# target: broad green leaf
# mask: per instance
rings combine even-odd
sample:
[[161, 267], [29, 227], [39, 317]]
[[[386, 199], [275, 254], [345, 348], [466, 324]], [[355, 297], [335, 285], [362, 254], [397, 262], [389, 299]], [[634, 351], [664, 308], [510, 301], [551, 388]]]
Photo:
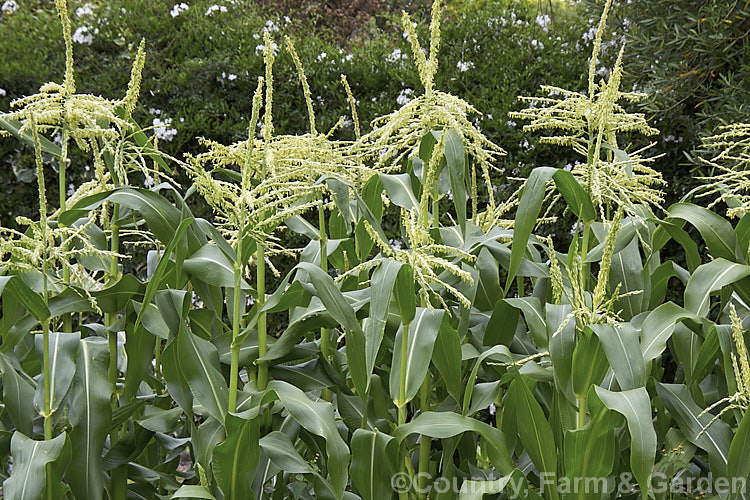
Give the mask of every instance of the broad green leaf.
[[[50, 407], [53, 413], [58, 410], [71, 385], [76, 369], [76, 357], [80, 340], [80, 333], [57, 333], [51, 332], [48, 339], [49, 346], [50, 390], [51, 401]], [[34, 396], [34, 403], [37, 409], [41, 411], [44, 407], [44, 373], [42, 373]], [[43, 363], [43, 335], [38, 333], [35, 337], [36, 354]]]
[[467, 480], [462, 483], [458, 499], [461, 500], [483, 500], [484, 495], [496, 495], [502, 492], [512, 479], [510, 475], [493, 480]]
[[623, 415], [627, 422], [631, 440], [631, 455], [630, 466], [641, 490], [642, 498], [647, 499], [650, 488], [650, 476], [653, 471], [657, 445], [657, 438], [652, 419], [650, 398], [645, 388], [641, 387], [631, 390], [620, 392], [612, 392], [597, 386], [595, 390], [598, 397], [606, 407]]
[[96, 299], [96, 303], [103, 312], [112, 314], [122, 311], [130, 300], [137, 297], [140, 298], [146, 288], [133, 274], [125, 274], [116, 282], [110, 286], [99, 291], [91, 292], [91, 295]]
[[80, 340], [75, 376], [72, 384], [68, 414], [68, 420], [73, 429], [70, 433], [73, 455], [76, 459], [71, 464], [67, 476], [71, 488], [76, 498], [99, 499], [104, 498], [104, 486], [102, 466], [102, 452], [110, 426], [111, 412], [110, 399], [113, 389], [108, 377], [109, 357], [108, 342], [104, 339], [93, 337]]
[[563, 170], [557, 170], [553, 175], [556, 186], [562, 195], [571, 211], [583, 222], [592, 222], [596, 217], [596, 212], [589, 195], [578, 182], [571, 172]]
[[479, 273], [479, 278], [477, 286], [476, 297], [472, 305], [482, 311], [492, 310], [495, 304], [503, 298], [503, 291], [500, 284], [499, 271], [499, 267], [497, 262], [490, 251], [486, 248], [481, 248], [478, 255], [475, 266]]
[[489, 357], [493, 357], [504, 362], [512, 362], [513, 359], [507, 346], [499, 345], [491, 348], [481, 353], [478, 357], [466, 383], [462, 407], [462, 415], [467, 415], [468, 413], [473, 392], [476, 382], [477, 373], [480, 368], [483, 361]]
[[[183, 269], [188, 273], [197, 279], [211, 285], [229, 288], [234, 288], [234, 265], [220, 249], [218, 245], [210, 244], [206, 244], [188, 257], [183, 264]], [[245, 282], [243, 277], [240, 287], [244, 290], [250, 289], [250, 286]]]
[[732, 226], [727, 220], [715, 213], [703, 207], [688, 203], [677, 203], [669, 207], [668, 213], [670, 218], [676, 218], [684, 220], [696, 227], [701, 234], [713, 258], [722, 258], [734, 261], [738, 258], [737, 254], [738, 246], [737, 237]]
[[331, 484], [335, 492], [340, 496], [342, 495], [348, 480], [348, 471], [350, 455], [348, 447], [341, 437], [336, 426], [332, 404], [325, 402], [313, 402], [300, 390], [286, 383], [278, 381], [270, 381], [267, 388], [274, 391], [290, 415], [303, 427], [309, 432], [325, 439], [328, 469]]
[[750, 275], [750, 266], [734, 263], [720, 257], [708, 263], [699, 266], [692, 275], [685, 290], [685, 309], [701, 317], [707, 317], [710, 306], [710, 295], [724, 287]]
[[399, 401], [399, 388], [400, 384], [403, 334], [403, 325], [398, 331], [395, 338], [391, 368], [390, 383], [391, 398], [399, 403], [404, 404], [414, 398], [422, 384], [428, 371], [435, 343], [443, 318], [445, 311], [437, 309], [433, 310], [419, 307], [415, 318], [409, 326], [407, 337], [405, 383], [406, 381], [405, 401]]
[[318, 267], [308, 263], [300, 263], [295, 267], [307, 272], [313, 287], [314, 294], [319, 298], [329, 314], [346, 329], [347, 351], [347, 356], [349, 367], [349, 372], [358, 394], [362, 396], [366, 394], [368, 378], [367, 374], [365, 336], [358, 322], [353, 307], [349, 304], [328, 274]]
[[215, 498], [204, 486], [198, 485], [183, 485], [170, 497], [171, 499], [180, 498], [194, 499], [211, 500], [215, 500]]
[[645, 362], [651, 361], [661, 354], [666, 347], [666, 343], [674, 331], [676, 324], [683, 321], [690, 321], [698, 326], [702, 323], [702, 318], [671, 302], [667, 302], [650, 312], [642, 324], [641, 351]]
[[311, 474], [315, 473], [314, 469], [301, 457], [288, 436], [280, 431], [273, 431], [259, 439], [259, 444], [263, 451], [283, 470], [289, 473], [296, 474]]
[[657, 382], [656, 386], [658, 394], [672, 417], [677, 423], [680, 429], [688, 440], [695, 445], [705, 450], [708, 454], [711, 466], [711, 471], [718, 477], [724, 476], [726, 472], [732, 434], [728, 425], [723, 420], [717, 420], [712, 423], [713, 414], [702, 414], [703, 410], [695, 403], [687, 387], [681, 384], [665, 384]]
[[401, 442], [411, 434], [420, 434], [435, 439], [446, 439], [467, 432], [479, 434], [484, 440], [490, 460], [495, 468], [502, 474], [509, 474], [513, 468], [511, 464], [510, 455], [503, 432], [498, 429], [478, 420], [451, 412], [423, 412], [410, 422], [397, 427], [392, 436]]
[[[516, 376], [509, 387], [505, 400], [508, 407], [513, 409], [518, 420], [518, 431], [521, 442], [525, 450], [540, 473], [552, 474], [554, 479], [557, 472], [557, 452], [551, 427], [541, 407], [534, 397], [521, 376]], [[551, 498], [558, 498], [557, 491], [555, 487], [550, 490]]]
[[[131, 400], [135, 396], [139, 386], [151, 366], [157, 339], [151, 331], [140, 324], [126, 323], [125, 328], [126, 339], [125, 344], [125, 350], [127, 358], [127, 366], [125, 374], [125, 392]], [[169, 330], [155, 305], [149, 304], [145, 307], [133, 300], [131, 306], [140, 313], [149, 308], [150, 312], [144, 315], [146, 323], [152, 326], [158, 322], [163, 328], [165, 336], [168, 337]]]
[[511, 246], [511, 255], [505, 289], [506, 295], [517, 274], [522, 262], [531, 233], [537, 222], [546, 190], [546, 185], [558, 169], [548, 167], [537, 167], [531, 171], [521, 193], [514, 226], [513, 240]]
[[388, 315], [388, 309], [394, 294], [394, 286], [399, 271], [404, 264], [388, 259], [383, 259], [373, 273], [371, 280], [371, 296], [368, 320], [364, 329], [365, 337], [365, 345], [368, 386], [370, 377], [374, 368], [376, 359], [383, 337]]
[[388, 196], [394, 204], [407, 210], [419, 209], [419, 202], [414, 193], [411, 180], [409, 174], [380, 174], [380, 179]]
[[[727, 478], [741, 478], [746, 480], [750, 474], [750, 412], [745, 412], [741, 420], [738, 428], [731, 441], [727, 458]], [[731, 498], [741, 498], [744, 496], [739, 494]]]
[[269, 367], [269, 374], [273, 379], [285, 381], [301, 389], [306, 392], [317, 390], [334, 386], [335, 384], [326, 371], [322, 362], [318, 359], [314, 359], [306, 362], [294, 365], [279, 365]]
[[[569, 498], [584, 499], [600, 499], [605, 489], [600, 486], [599, 492], [594, 488], [606, 482], [606, 476], [611, 473], [615, 458], [615, 433], [613, 428], [597, 433], [589, 423], [586, 427], [579, 429], [570, 429], [565, 432], [563, 453], [565, 464], [566, 477], [570, 484], [575, 484], [576, 478], [584, 478], [587, 482], [575, 491]], [[591, 485], [591, 491], [586, 491], [585, 485]]]
[[184, 411], [179, 407], [167, 409], [162, 409], [155, 406], [147, 406], [144, 412], [144, 418], [137, 421], [140, 426], [151, 431], [156, 432], [168, 433], [174, 431]]
[[454, 129], [450, 129], [445, 133], [444, 150], [446, 165], [449, 173], [451, 189], [459, 227], [464, 235], [466, 232], [466, 202], [467, 200], [465, 178], [465, 154], [462, 136]]
[[514, 338], [520, 317], [520, 310], [510, 305], [505, 299], [499, 300], [495, 303], [489, 320], [487, 323], [482, 341], [483, 345], [488, 346], [493, 346], [499, 344], [509, 346]]
[[[8, 132], [26, 144], [27, 146], [34, 147], [34, 141], [33, 134], [30, 128], [27, 128], [22, 132], [23, 123], [21, 121], [9, 119], [0, 119], [0, 127]], [[60, 159], [62, 155], [62, 151], [61, 147], [40, 134], [39, 137], [39, 143], [42, 149], [42, 151], [51, 155], [57, 159]]]
[[461, 366], [462, 357], [460, 336], [456, 330], [452, 328], [446, 318], [444, 318], [435, 341], [432, 357], [432, 361], [446, 385], [446, 388], [451, 397], [457, 402], [461, 401]]
[[399, 269], [396, 279], [394, 294], [396, 303], [401, 317], [401, 322], [412, 322], [416, 314], [416, 303], [417, 295], [415, 291], [414, 270], [410, 264], [403, 264]]
[[[166, 270], [169, 263], [171, 254], [175, 251], [176, 246], [180, 243], [185, 232], [190, 225], [194, 222], [193, 218], [182, 220], [176, 232], [164, 251], [146, 286], [143, 299], [143, 304], [149, 305], [154, 297], [157, 291], [162, 285], [165, 278]], [[147, 307], [143, 307], [138, 311], [135, 326], [136, 330], [141, 322]]]
[[587, 395], [592, 385], [600, 384], [610, 366], [603, 346], [596, 335], [588, 328], [579, 334], [578, 342], [573, 352], [572, 369], [571, 375], [574, 392], [578, 398], [585, 398]]
[[342, 494], [336, 492], [320, 473], [308, 464], [300, 455], [287, 435], [278, 431], [273, 431], [260, 439], [260, 447], [269, 459], [261, 474], [262, 479], [258, 483], [271, 477], [266, 473], [271, 470], [271, 466], [275, 464], [277, 470], [282, 470], [287, 473], [298, 474], [311, 474], [314, 483], [316, 498], [335, 500], [342, 498]]
[[356, 429], [351, 438], [352, 461], [350, 468], [350, 473], [354, 487], [363, 500], [375, 500], [392, 497], [393, 492], [391, 479], [397, 471], [398, 444], [394, 438], [381, 432], [362, 429]]
[[[147, 222], [150, 230], [164, 245], [168, 245], [176, 233], [181, 222], [184, 218], [183, 213], [163, 196], [155, 191], [138, 188], [122, 187], [111, 191], [100, 193], [83, 198], [58, 217], [58, 223], [65, 225], [70, 225], [80, 218], [88, 215], [89, 211], [99, 207], [106, 201], [112, 202], [139, 212]], [[205, 237], [201, 240], [194, 231], [189, 231], [187, 240], [189, 252], [193, 252], [205, 242]]]
[[602, 498], [603, 483], [611, 472], [614, 465], [616, 456], [615, 431], [620, 421], [619, 415], [609, 410], [598, 400], [595, 392], [590, 392], [589, 397], [591, 413], [591, 419], [583, 428], [565, 431], [564, 438], [563, 455], [566, 478], [574, 485], [577, 478], [586, 478], [586, 483], [571, 495], [570, 498], [598, 500]]
[[223, 423], [228, 407], [228, 388], [220, 368], [217, 350], [213, 344], [199, 337], [185, 328], [181, 328], [175, 340], [176, 346], [176, 354], [180, 359], [180, 370], [194, 397], [206, 410], [208, 414]]
[[575, 396], [573, 390], [571, 374], [572, 374], [573, 355], [576, 343], [575, 320], [571, 317], [572, 307], [568, 305], [546, 304], [546, 323], [549, 340], [549, 351], [555, 378], [559, 387], [570, 403], [575, 403]]
[[535, 342], [538, 347], [546, 347], [548, 342], [547, 328], [541, 302], [537, 297], [531, 296], [532, 297], [514, 298], [510, 298], [504, 299], [508, 304], [519, 309], [523, 312], [524, 318], [529, 331]]
[[50, 317], [50, 312], [42, 297], [36, 293], [17, 276], [0, 276], [0, 297], [8, 293], [13, 293], [19, 301], [23, 304], [26, 309], [37, 321], [42, 322]]
[[216, 419], [210, 418], [192, 429], [191, 442], [196, 462], [202, 465], [206, 471], [211, 471], [211, 463], [216, 446], [225, 439], [226, 435], [224, 425]]
[[[62, 433], [50, 440], [42, 441], [36, 441], [16, 431], [11, 440], [11, 455], [13, 459], [13, 467], [10, 477], [3, 482], [3, 492], [4, 498], [16, 500], [38, 500], [43, 498], [46, 480], [51, 479], [56, 488], [71, 459], [71, 446], [66, 433]], [[49, 468], [51, 472], [49, 476], [44, 472], [48, 464], [55, 464]]]
[[325, 183], [328, 187], [328, 191], [332, 194], [339, 214], [343, 221], [347, 235], [351, 230], [351, 219], [349, 197], [349, 192], [355, 188], [350, 184], [337, 177], [331, 175], [327, 175], [318, 180]]
[[646, 382], [646, 367], [639, 347], [637, 330], [628, 323], [621, 323], [615, 326], [606, 324], [589, 326], [599, 338], [619, 385], [622, 390], [629, 390], [644, 386]]
[[709, 330], [700, 348], [695, 362], [693, 366], [692, 374], [688, 382], [689, 385], [697, 385], [713, 371], [716, 359], [720, 351], [720, 344], [716, 326], [712, 326]]
[[633, 239], [627, 246], [613, 256], [611, 264], [611, 275], [610, 279], [612, 285], [620, 284], [619, 293], [629, 293], [626, 297], [619, 299], [618, 304], [622, 309], [621, 315], [624, 320], [629, 320], [642, 311], [644, 306], [644, 290], [643, 267], [637, 239]]
[[685, 270], [671, 261], [667, 261], [656, 268], [651, 275], [650, 280], [650, 284], [651, 288], [649, 296], [649, 309], [652, 310], [661, 304], [665, 298], [669, 283], [671, 278], [676, 277], [682, 280], [682, 276], [687, 274], [686, 283], [689, 276]]
[[670, 239], [674, 239], [682, 248], [685, 252], [685, 256], [688, 269], [691, 273], [701, 264], [701, 258], [697, 244], [681, 226], [669, 221], [657, 221], [659, 226], [653, 236], [655, 244], [654, 251], [660, 250]]
[[35, 391], [32, 379], [26, 377], [24, 371], [17, 371], [14, 367], [10, 357], [8, 355], [0, 353], [0, 371], [2, 371], [3, 397], [3, 401], [5, 408], [17, 430], [28, 436], [33, 436], [33, 422], [35, 414], [34, 404], [34, 395]]
[[186, 380], [182, 374], [185, 369], [182, 365], [183, 361], [178, 354], [176, 338], [165, 345], [162, 355], [162, 373], [166, 383], [168, 391], [172, 398], [183, 410], [187, 415], [192, 417], [193, 413], [193, 394]]
[[215, 447], [213, 455], [212, 466], [216, 480], [225, 497], [238, 500], [254, 498], [251, 487], [256, 471], [256, 467], [260, 458], [259, 435], [259, 418], [243, 418], [237, 414], [227, 414], [225, 423], [227, 436], [224, 442]]

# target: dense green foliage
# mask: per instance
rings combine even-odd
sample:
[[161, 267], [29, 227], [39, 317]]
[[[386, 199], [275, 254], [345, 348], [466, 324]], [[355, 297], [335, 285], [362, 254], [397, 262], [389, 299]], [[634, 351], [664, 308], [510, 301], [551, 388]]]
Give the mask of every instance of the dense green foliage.
[[[238, 4], [176, 4], [165, 15], [150, 3], [116, 2], [70, 8], [65, 0], [54, 0], [62, 36], [53, 34], [54, 9], [42, 2], [36, 11], [4, 3], [4, 26], [31, 26], [61, 54], [54, 73], [34, 60], [7, 59], [18, 79], [8, 86], [18, 99], [0, 117], [0, 128], [18, 180], [36, 191], [35, 213], [0, 226], [0, 457], [4, 499], [248, 498], [405, 499], [602, 499], [745, 498], [750, 470], [750, 363], [745, 340], [750, 317], [750, 124], [738, 122], [702, 135], [707, 175], [697, 179], [699, 189], [678, 203], [665, 203], [677, 190], [660, 173], [659, 131], [638, 106], [657, 102], [629, 87], [627, 50], [612, 22], [611, 0], [576, 35], [575, 5], [554, 21], [525, 4], [487, 17], [495, 2], [434, 3], [428, 20], [381, 18], [338, 52], [334, 38], [304, 36], [307, 25], [279, 17], [269, 22]], [[215, 43], [224, 60], [197, 52], [206, 39]], [[87, 16], [111, 19], [85, 31], [79, 24]], [[561, 81], [544, 77], [557, 64]], [[227, 24], [204, 22], [225, 15]], [[179, 34], [162, 29], [174, 22]]]

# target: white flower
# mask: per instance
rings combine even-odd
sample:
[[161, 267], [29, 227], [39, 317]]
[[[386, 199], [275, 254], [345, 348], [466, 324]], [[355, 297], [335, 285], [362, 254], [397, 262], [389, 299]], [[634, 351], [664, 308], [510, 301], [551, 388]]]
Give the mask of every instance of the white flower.
[[397, 104], [403, 106], [409, 103], [412, 99], [413, 93], [414, 95], [414, 90], [410, 88], [404, 88], [396, 99]]
[[92, 16], [93, 16], [94, 12], [93, 11], [93, 5], [89, 3], [88, 3], [81, 7], [77, 8], [75, 12], [77, 17]]
[[589, 42], [594, 40], [598, 27], [597, 25], [593, 25], [586, 33], [584, 33], [583, 37], [584, 41], [585, 41]]
[[7, 14], [11, 14], [16, 10], [18, 9], [18, 4], [13, 0], [9, 0], [5, 1], [0, 9], [3, 13]]
[[506, 126], [511, 127], [511, 128], [516, 126], [517, 124], [516, 122], [512, 120], [508, 120], [507, 122], [506, 120]]
[[[77, 28], [75, 32], [72, 36], [72, 40], [77, 43], [89, 45], [93, 42], [93, 38], [91, 27], [87, 26], [82, 26]], [[97, 33], [99, 29], [94, 29], [93, 33]]]
[[236, 74], [232, 74], [230, 73], [227, 77], [228, 80], [231, 81], [238, 79]]
[[573, 225], [570, 231], [570, 234], [575, 235], [580, 234], [583, 230], [583, 221], [579, 221]]
[[272, 20], [268, 20], [265, 24], [265, 27], [262, 29], [265, 31], [275, 32], [279, 30], [278, 26]]
[[161, 110], [154, 108], [149, 108], [148, 112], [151, 114], [156, 115], [158, 115], [157, 116], [162, 114], [162, 110]]
[[210, 16], [214, 14], [212, 13], [219, 11], [217, 12], [226, 13], [227, 11], [227, 7], [222, 5], [223, 6], [220, 6], [215, 4], [210, 6], [207, 10], [205, 16]]
[[395, 48], [391, 54], [387, 56], [386, 57], [386, 62], [393, 63], [398, 62], [406, 57], [399, 48]]
[[170, 141], [176, 136], [177, 132], [176, 128], [167, 128], [171, 126], [172, 120], [171, 118], [165, 118], [163, 121], [159, 118], [154, 118], [153, 121], [154, 132], [156, 136], [159, 140]]
[[70, 183], [68, 187], [67, 194], [68, 197], [72, 196], [75, 192], [75, 185], [72, 183]]
[[397, 250], [401, 249], [402, 247], [402, 243], [400, 240], [394, 239], [389, 239], [389, 243], [391, 247]]
[[535, 39], [534, 38], [531, 42], [532, 47], [537, 48], [540, 50], [543, 50], [544, 48], [544, 47], [543, 43]]
[[458, 69], [462, 72], [468, 71], [470, 68], [474, 68], [475, 66], [474, 62], [468, 61], [466, 62], [460, 61], [457, 64]]
[[0, 89], [0, 97], [2, 97], [6, 96], [6, 90], [1, 88]]
[[544, 15], [540, 15], [536, 17], [536, 22], [546, 33], [549, 29], [549, 25], [551, 22], [551, 18], [549, 15], [545, 14]]
[[178, 16], [183, 12], [189, 9], [189, 8], [188, 4], [184, 3], [176, 4], [174, 5], [170, 13], [173, 18], [177, 17]]
[[317, 60], [318, 62], [322, 62], [327, 57], [327, 53], [325, 52], [323, 52], [317, 56]]

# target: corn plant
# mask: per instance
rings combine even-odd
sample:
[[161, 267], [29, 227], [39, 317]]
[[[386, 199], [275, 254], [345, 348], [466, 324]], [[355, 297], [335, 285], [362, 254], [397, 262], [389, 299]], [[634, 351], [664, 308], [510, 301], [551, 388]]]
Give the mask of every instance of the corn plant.
[[[441, 1], [433, 2], [429, 50], [425, 55], [408, 15], [403, 19], [425, 94], [360, 131], [355, 99], [344, 75], [341, 80], [355, 124], [356, 140], [348, 143], [319, 132], [303, 62], [288, 38], [285, 44], [307, 104], [309, 132], [297, 136], [274, 133], [274, 40], [265, 32], [265, 72], [257, 78], [244, 139], [228, 145], [202, 137], [203, 150], [175, 159], [160, 152], [155, 138], [133, 120], [145, 62], [144, 42], [136, 50], [127, 96], [115, 101], [75, 93], [68, 5], [57, 1], [67, 55], [63, 84], [47, 84], [0, 119], [4, 131], [34, 148], [39, 198], [38, 220], [22, 219], [23, 233], [0, 228], [0, 370], [2, 377], [0, 424], [3, 494], [6, 498], [201, 498], [205, 499], [286, 498], [528, 498], [532, 499], [677, 498], [707, 493], [663, 487], [713, 479], [718, 498], [745, 498], [744, 481], [750, 474], [749, 364], [745, 339], [750, 313], [750, 222], [744, 190], [746, 130], [736, 124], [705, 141], [717, 154], [706, 162], [716, 170], [703, 189], [668, 207], [662, 207], [664, 185], [644, 151], [626, 147], [630, 133], [655, 134], [643, 115], [627, 108], [644, 96], [621, 91], [623, 49], [609, 77], [597, 81], [595, 70], [612, 2], [607, 2], [597, 30], [586, 92], [542, 87], [553, 94], [514, 115], [529, 120], [528, 131], [562, 131], [543, 140], [575, 150], [586, 160], [571, 171], [539, 166], [508, 199], [496, 200], [491, 174], [503, 149], [489, 142], [466, 117], [477, 110], [461, 99], [434, 89], [440, 39]], [[58, 158], [61, 188], [70, 146], [91, 157], [97, 177], [49, 209], [43, 153]], [[569, 239], [543, 234], [545, 223], [569, 212], [578, 220]], [[310, 241], [300, 249], [283, 246], [280, 232], [291, 231]], [[397, 211], [397, 238], [388, 238], [383, 214]], [[211, 220], [196, 217], [190, 207], [204, 203], [211, 207]], [[665, 245], [681, 248], [683, 260], [663, 260]], [[180, 187], [171, 174], [176, 167], [187, 172], [191, 185]], [[690, 201], [709, 194], [717, 197], [704, 207]], [[724, 201], [734, 224], [716, 212]], [[268, 331], [271, 314], [283, 327]], [[719, 490], [723, 479], [736, 489]]]

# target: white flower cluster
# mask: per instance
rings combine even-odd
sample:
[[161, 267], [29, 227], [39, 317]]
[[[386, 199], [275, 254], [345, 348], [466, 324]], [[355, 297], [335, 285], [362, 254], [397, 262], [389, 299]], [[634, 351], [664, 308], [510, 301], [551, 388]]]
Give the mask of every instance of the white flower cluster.
[[227, 11], [227, 7], [223, 5], [220, 6], [216, 4], [210, 6], [207, 10], [205, 15], [207, 16], [211, 16], [215, 12], [226, 13]]
[[546, 14], [542, 14], [544, 15], [538, 15], [535, 20], [538, 25], [546, 32], [550, 31], [549, 30], [549, 25], [551, 24], [552, 20], [550, 16]]
[[466, 72], [470, 69], [475, 67], [475, 63], [470, 61], [465, 62], [460, 60], [457, 64], [458, 69], [462, 72]]
[[81, 44], [90, 45], [93, 41], [93, 35], [99, 32], [98, 28], [93, 28], [93, 30], [91, 26], [82, 26], [78, 27], [72, 36], [72, 40], [77, 43]]
[[2, 5], [0, 8], [4, 14], [12, 14], [16, 10], [18, 9], [18, 5], [16, 1], [12, 0], [6, 0]]
[[403, 106], [411, 102], [412, 98], [414, 94], [414, 90], [410, 88], [406, 88], [401, 91], [401, 93], [397, 96], [396, 101], [398, 105]]
[[395, 48], [392, 53], [387, 56], [386, 57], [386, 62], [390, 63], [394, 63], [399, 62], [407, 58], [406, 54], [403, 53], [400, 48]]
[[76, 9], [75, 13], [77, 17], [82, 17], [91, 16], [95, 15], [93, 10], [94, 6], [90, 3], [86, 3], [85, 5]]
[[154, 118], [153, 121], [154, 132], [156, 136], [159, 140], [170, 141], [176, 136], [177, 132], [176, 128], [171, 128], [172, 118], [164, 118], [163, 120], [159, 118]]
[[170, 13], [173, 18], [177, 17], [178, 16], [183, 12], [188, 10], [189, 9], [189, 5], [183, 2], [184, 3], [175, 4], [172, 9]]

